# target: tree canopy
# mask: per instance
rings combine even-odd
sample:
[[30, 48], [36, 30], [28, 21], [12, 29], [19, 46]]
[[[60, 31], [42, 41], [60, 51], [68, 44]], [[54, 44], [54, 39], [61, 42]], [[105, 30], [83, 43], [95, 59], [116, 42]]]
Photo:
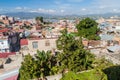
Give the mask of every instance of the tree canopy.
[[83, 47], [82, 43], [81, 38], [79, 39], [75, 39], [75, 37], [67, 32], [67, 29], [63, 30], [61, 33], [63, 34], [58, 38], [57, 42], [57, 46], [59, 50], [62, 50], [60, 54], [58, 55], [58, 59], [60, 63], [60, 65], [62, 68], [63, 69], [68, 69], [68, 70], [76, 72], [89, 69], [89, 68], [93, 68], [92, 67], [91, 65], [94, 59], [94, 57], [90, 52], [83, 49]]
[[40, 21], [41, 23], [45, 22], [43, 20], [43, 17], [36, 17], [36, 21]]
[[[19, 76], [20, 76], [19, 80], [39, 79], [43, 79], [43, 77], [56, 74], [62, 72], [64, 72], [66, 70], [74, 72], [76, 72], [73, 74], [70, 73], [71, 76], [70, 77], [68, 73], [68, 75], [67, 77], [63, 76], [64, 77], [60, 80], [72, 80], [77, 79], [79, 80], [84, 79], [82, 80], [94, 78], [95, 80], [99, 79], [100, 80], [106, 80], [106, 75], [103, 73], [106, 73], [107, 74], [109, 78], [113, 75], [114, 76], [116, 80], [120, 78], [115, 76], [117, 75], [115, 74], [119, 73], [119, 66], [116, 70], [116, 68], [113, 68], [116, 72], [113, 73], [111, 69], [111, 71], [107, 68], [106, 67], [112, 66], [112, 64], [108, 62], [103, 59], [101, 60], [96, 60], [95, 62], [95, 58], [94, 55], [89, 52], [90, 51], [85, 50], [82, 43], [82, 39], [81, 38], [77, 38], [73, 35], [70, 32], [69, 34], [66, 28], [65, 30], [61, 31], [61, 37], [60, 35], [57, 41], [56, 40], [57, 47], [59, 51], [57, 53], [59, 54], [53, 55], [52, 56], [51, 51], [46, 51], [48, 52], [42, 51], [37, 51], [37, 54], [33, 56], [32, 56], [29, 54], [24, 57], [24, 61], [22, 63], [21, 67], [19, 71]], [[77, 75], [76, 73], [78, 72], [86, 70], [90, 70], [88, 69], [93, 69], [92, 71], [88, 72], [81, 73]], [[103, 72], [101, 71], [102, 69], [103, 71]], [[91, 76], [86, 76], [89, 75]]]
[[37, 51], [37, 55], [34, 57], [33, 58], [30, 54], [25, 56], [24, 61], [22, 63], [21, 67], [19, 71], [20, 72], [20, 76], [19, 80], [24, 80], [35, 79], [42, 78], [49, 75], [53, 75], [57, 73], [58, 71], [57, 61], [55, 56], [51, 55], [51, 52], [49, 51], [46, 52], [42, 51]]
[[78, 31], [79, 36], [86, 38], [90, 40], [99, 40], [100, 38], [97, 34], [98, 30], [99, 32], [98, 23], [96, 23], [96, 21], [92, 19], [88, 18], [84, 18], [86, 19], [81, 20], [77, 26], [76, 27]]
[[108, 80], [106, 74], [101, 71], [101, 70], [94, 69], [86, 72], [79, 73], [77, 74], [73, 72], [69, 72], [64, 75], [63, 76], [60, 80]]

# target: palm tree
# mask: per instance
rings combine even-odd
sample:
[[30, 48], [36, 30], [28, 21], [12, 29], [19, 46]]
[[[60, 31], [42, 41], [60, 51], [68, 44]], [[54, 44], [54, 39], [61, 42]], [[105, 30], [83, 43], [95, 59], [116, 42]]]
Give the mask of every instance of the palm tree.
[[51, 55], [51, 52], [50, 51], [44, 52], [46, 51], [37, 51], [37, 55], [33, 58], [30, 54], [25, 56], [24, 61], [23, 60], [22, 65], [20, 69], [20, 80], [24, 80], [35, 79], [40, 79], [38, 78], [43, 79], [44, 79], [45, 76], [56, 74], [58, 71], [57, 61], [55, 56]]
[[[37, 56], [36, 57], [38, 61], [37, 63], [38, 63], [40, 67], [39, 68], [41, 74], [39, 75], [42, 77], [54, 74], [56, 74], [58, 71], [57, 67], [58, 69], [57, 65], [57, 61], [55, 56], [51, 54], [51, 52], [50, 51], [44, 52], [46, 51], [39, 52], [41, 51], [37, 51]], [[57, 71], [56, 72], [56, 70], [57, 70]]]

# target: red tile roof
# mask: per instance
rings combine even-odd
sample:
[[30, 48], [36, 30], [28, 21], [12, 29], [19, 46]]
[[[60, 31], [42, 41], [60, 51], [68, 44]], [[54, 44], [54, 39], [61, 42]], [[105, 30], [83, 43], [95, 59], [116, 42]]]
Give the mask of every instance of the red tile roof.
[[15, 55], [17, 53], [13, 52], [8, 52], [10, 53], [0, 53], [0, 58], [6, 58], [10, 55]]
[[28, 45], [28, 40], [26, 39], [21, 39], [20, 42], [21, 47], [23, 45]]
[[6, 28], [2, 29], [1, 28], [0, 32], [8, 32], [8, 29]]

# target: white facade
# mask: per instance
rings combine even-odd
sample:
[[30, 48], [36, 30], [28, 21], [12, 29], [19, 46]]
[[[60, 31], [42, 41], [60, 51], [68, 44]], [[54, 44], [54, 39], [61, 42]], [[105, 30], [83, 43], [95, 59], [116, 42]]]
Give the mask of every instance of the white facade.
[[0, 40], [0, 53], [9, 52], [9, 47], [8, 40]]
[[120, 26], [115, 26], [116, 31], [117, 30], [120, 30]]

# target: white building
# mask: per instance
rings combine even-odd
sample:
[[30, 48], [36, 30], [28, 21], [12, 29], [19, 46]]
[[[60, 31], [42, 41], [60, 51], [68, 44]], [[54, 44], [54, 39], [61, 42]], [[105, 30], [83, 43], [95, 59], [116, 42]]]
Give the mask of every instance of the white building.
[[0, 53], [9, 52], [9, 47], [8, 40], [6, 39], [4, 40], [0, 40]]

